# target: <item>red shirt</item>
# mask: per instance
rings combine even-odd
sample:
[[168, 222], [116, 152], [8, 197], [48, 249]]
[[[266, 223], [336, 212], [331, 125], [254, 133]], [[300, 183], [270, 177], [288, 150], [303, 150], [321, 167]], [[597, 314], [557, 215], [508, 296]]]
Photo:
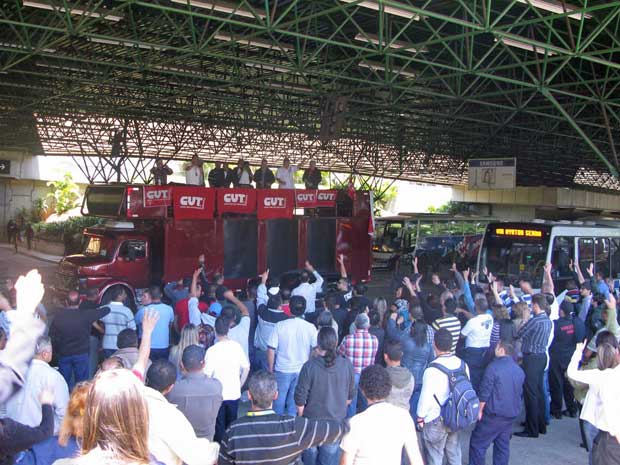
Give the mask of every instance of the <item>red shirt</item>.
[[[188, 309], [189, 296], [188, 298], [182, 299], [177, 302], [174, 308], [174, 312], [177, 322], [179, 332], [189, 323], [189, 307]], [[208, 311], [208, 307], [204, 302], [199, 302], [198, 306], [202, 314]]]

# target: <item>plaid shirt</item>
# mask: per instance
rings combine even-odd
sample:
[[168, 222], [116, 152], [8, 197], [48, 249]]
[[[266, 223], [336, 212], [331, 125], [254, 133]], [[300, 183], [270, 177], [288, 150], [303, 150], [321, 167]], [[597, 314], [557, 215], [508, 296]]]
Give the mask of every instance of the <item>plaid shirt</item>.
[[340, 353], [350, 360], [357, 375], [365, 368], [374, 363], [378, 347], [378, 340], [375, 336], [370, 334], [367, 329], [357, 329], [354, 333], [346, 336], [343, 340], [339, 349]]

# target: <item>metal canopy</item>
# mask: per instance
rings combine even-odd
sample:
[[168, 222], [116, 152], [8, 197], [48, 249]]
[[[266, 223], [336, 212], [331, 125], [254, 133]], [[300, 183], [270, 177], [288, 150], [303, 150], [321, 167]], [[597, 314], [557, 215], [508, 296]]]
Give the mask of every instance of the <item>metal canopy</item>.
[[[620, 1], [579, 0], [573, 4], [540, 0], [482, 1], [454, 0], [245, 0], [234, 2], [203, 0], [103, 1], [9, 0], [0, 3], [0, 145], [41, 147], [45, 153], [76, 156], [91, 179], [146, 179], [152, 157], [189, 158], [195, 152], [210, 160], [230, 160], [240, 154], [255, 163], [265, 156], [275, 163], [286, 155], [300, 163], [313, 156], [323, 169], [450, 184], [466, 183], [466, 159], [476, 157], [518, 157], [518, 185], [576, 186], [618, 190], [618, 128], [620, 121]], [[326, 143], [318, 139], [325, 104], [338, 97], [347, 97], [343, 128], [338, 138]]]

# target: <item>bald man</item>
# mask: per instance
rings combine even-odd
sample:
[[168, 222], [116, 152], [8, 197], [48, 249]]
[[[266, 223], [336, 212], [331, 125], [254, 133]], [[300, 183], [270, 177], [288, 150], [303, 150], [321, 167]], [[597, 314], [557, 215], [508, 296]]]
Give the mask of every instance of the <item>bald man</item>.
[[65, 379], [71, 392], [74, 385], [89, 378], [89, 339], [91, 327], [110, 312], [109, 308], [79, 308], [80, 300], [78, 291], [70, 291], [66, 300], [66, 307], [59, 310], [56, 314], [50, 328], [50, 335], [52, 339], [54, 350], [58, 355], [59, 371]]

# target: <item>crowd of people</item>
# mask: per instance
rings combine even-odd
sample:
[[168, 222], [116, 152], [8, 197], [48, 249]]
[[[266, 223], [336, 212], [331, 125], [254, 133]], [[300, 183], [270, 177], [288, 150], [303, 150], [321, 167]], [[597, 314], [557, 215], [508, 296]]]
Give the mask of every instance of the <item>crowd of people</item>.
[[[230, 167], [228, 163], [216, 162], [214, 166], [208, 173], [206, 180], [209, 186], [215, 188], [228, 188], [226, 187], [269, 189], [277, 182], [279, 189], [295, 189], [294, 175], [300, 168], [291, 164], [289, 158], [285, 157], [282, 164], [275, 172], [269, 167], [266, 159], [262, 160], [260, 166], [253, 173], [249, 162], [240, 157], [236, 166]], [[196, 154], [185, 167], [186, 185], [205, 186], [205, 176], [204, 163]], [[310, 160], [308, 168], [303, 171], [302, 180], [306, 189], [317, 190], [322, 180], [322, 173], [316, 166], [316, 161]], [[157, 159], [151, 170], [154, 185], [167, 185], [169, 176], [173, 174], [172, 169], [160, 159]]]
[[508, 465], [514, 425], [525, 407], [524, 429], [513, 434], [527, 439], [545, 435], [550, 421], [579, 416], [583, 442], [592, 465], [620, 464], [618, 319], [613, 286], [591, 266], [583, 273], [575, 263], [573, 280], [556, 296], [552, 264], [545, 265], [541, 291], [535, 294], [532, 282], [525, 275], [515, 288], [483, 269], [481, 275], [453, 267], [448, 276], [421, 276], [414, 259], [412, 275], [393, 277], [393, 299], [367, 297], [364, 283], [351, 283], [342, 256], [337, 257], [340, 279], [331, 287], [308, 261], [291, 289], [265, 271], [239, 293], [226, 288], [222, 274], [208, 275], [202, 255], [190, 277], [148, 288], [135, 310], [124, 287], [115, 288], [109, 302], [98, 302], [98, 293], [91, 288], [85, 297], [72, 290], [64, 307], [46, 313], [38, 310], [44, 290], [36, 270], [19, 279], [0, 300], [0, 406], [0, 464], [135, 464], [172, 465], [249, 464], [360, 465], [365, 464], [462, 465], [463, 440], [469, 439], [469, 465], [484, 465], [488, 449], [493, 445], [493, 465]]

